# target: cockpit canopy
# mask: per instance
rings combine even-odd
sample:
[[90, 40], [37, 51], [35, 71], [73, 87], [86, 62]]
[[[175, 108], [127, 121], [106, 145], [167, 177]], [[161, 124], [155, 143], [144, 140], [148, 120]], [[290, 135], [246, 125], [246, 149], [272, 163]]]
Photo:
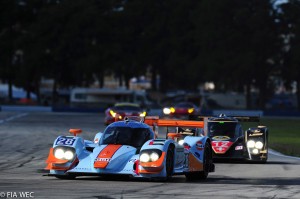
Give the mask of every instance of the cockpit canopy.
[[152, 132], [147, 128], [134, 128], [126, 126], [127, 127], [121, 126], [110, 126], [112, 127], [107, 127], [103, 134], [101, 143], [99, 144], [114, 144], [127, 145], [132, 146], [137, 148], [142, 147], [143, 144], [147, 141], [151, 139], [154, 139], [154, 133]]
[[222, 136], [227, 136], [231, 138], [238, 136], [239, 135], [236, 135], [237, 122], [218, 121], [217, 121], [209, 122], [208, 123], [208, 135], [209, 137]]

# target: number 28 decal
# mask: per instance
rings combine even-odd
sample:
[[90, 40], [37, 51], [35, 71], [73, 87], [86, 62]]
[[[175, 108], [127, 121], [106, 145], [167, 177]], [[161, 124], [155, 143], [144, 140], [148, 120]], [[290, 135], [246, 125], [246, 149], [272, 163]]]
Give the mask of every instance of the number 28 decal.
[[63, 138], [58, 138], [56, 142], [56, 145], [68, 145], [72, 146], [75, 141], [75, 139]]

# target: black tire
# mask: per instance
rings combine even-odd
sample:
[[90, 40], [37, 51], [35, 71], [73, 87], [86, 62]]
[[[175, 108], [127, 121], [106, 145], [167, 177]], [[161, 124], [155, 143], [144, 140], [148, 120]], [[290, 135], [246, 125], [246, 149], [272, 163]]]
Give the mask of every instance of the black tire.
[[174, 164], [174, 146], [172, 145], [170, 145], [167, 152], [166, 163], [166, 173], [167, 177], [166, 175], [167, 180], [171, 178], [173, 174]]
[[212, 156], [212, 151], [211, 146], [207, 141], [205, 144], [204, 150], [203, 167], [203, 171], [198, 172], [194, 172], [185, 174], [186, 178], [188, 181], [201, 180], [205, 180], [207, 178], [208, 174], [211, 169], [209, 168], [211, 167], [213, 163]]

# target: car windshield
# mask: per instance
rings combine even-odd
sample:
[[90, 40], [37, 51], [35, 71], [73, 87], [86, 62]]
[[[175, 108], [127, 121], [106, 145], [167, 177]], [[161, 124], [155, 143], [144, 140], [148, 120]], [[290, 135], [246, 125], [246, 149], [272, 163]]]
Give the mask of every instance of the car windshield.
[[122, 111], [126, 110], [135, 111], [141, 111], [141, 108], [137, 106], [116, 106], [113, 108], [117, 111]]
[[177, 108], [193, 108], [193, 105], [190, 103], [180, 103], [175, 106]]
[[234, 138], [235, 136], [236, 122], [225, 122], [219, 121], [221, 122], [209, 122], [208, 125], [208, 131], [209, 137], [222, 136], [229, 136], [227, 137]]
[[102, 144], [114, 144], [129, 145], [137, 148], [142, 146], [145, 142], [151, 139], [151, 134], [148, 128], [140, 128], [120, 127], [108, 127], [105, 131], [103, 135]]

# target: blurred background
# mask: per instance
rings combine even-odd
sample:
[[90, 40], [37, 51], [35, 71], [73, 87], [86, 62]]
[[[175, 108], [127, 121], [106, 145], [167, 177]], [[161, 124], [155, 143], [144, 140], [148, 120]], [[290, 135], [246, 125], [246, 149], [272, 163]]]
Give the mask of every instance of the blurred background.
[[124, 101], [137, 103], [148, 109], [160, 109], [182, 102], [192, 102], [204, 114], [209, 114], [211, 110], [220, 109], [247, 110], [263, 110], [265, 113], [299, 115], [300, 104], [300, 1], [294, 0], [285, 1], [273, 0], [185, 0], [25, 0], [0, 0], [0, 105], [34, 105], [50, 107], [58, 110], [75, 109], [103, 111], [114, 103]]

